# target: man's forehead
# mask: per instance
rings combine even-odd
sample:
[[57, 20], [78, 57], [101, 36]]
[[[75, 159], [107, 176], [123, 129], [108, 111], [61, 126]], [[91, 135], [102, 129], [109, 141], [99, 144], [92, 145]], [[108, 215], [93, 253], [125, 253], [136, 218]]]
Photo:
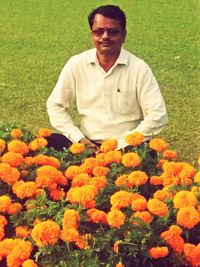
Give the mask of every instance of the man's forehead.
[[120, 26], [120, 22], [119, 20], [107, 17], [104, 16], [100, 14], [96, 14], [94, 18], [94, 22], [93, 24], [95, 25], [99, 25], [99, 28], [102, 24], [102, 27], [106, 27], [107, 25], [107, 27], [115, 25], [113, 26]]

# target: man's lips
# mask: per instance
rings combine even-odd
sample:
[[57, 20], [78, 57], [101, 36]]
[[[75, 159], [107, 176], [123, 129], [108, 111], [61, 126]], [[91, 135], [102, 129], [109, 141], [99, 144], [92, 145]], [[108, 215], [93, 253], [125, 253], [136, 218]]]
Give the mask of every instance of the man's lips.
[[113, 45], [112, 44], [112, 42], [109, 42], [105, 41], [107, 42], [103, 41], [105, 42], [100, 42], [100, 45], [107, 46]]

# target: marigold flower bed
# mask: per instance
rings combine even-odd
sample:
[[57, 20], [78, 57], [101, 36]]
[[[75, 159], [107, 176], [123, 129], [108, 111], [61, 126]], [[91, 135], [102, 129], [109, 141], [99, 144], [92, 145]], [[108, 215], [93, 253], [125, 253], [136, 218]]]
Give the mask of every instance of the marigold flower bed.
[[93, 150], [81, 144], [73, 144], [70, 148], [59, 151], [49, 148], [45, 137], [51, 135], [51, 131], [47, 129], [39, 129], [38, 133], [34, 135], [25, 129], [20, 129], [13, 125], [2, 125], [0, 129], [0, 266], [17, 267], [51, 267], [108, 266], [117, 267], [146, 266], [151, 267], [200, 266], [200, 159], [192, 164], [178, 161], [176, 152], [168, 148], [166, 141], [162, 139], [154, 138], [148, 143], [143, 142], [143, 136], [139, 133], [131, 134], [125, 138], [130, 147], [129, 151], [125, 150], [117, 151], [117, 140], [107, 140], [100, 146], [100, 152], [96, 156]]

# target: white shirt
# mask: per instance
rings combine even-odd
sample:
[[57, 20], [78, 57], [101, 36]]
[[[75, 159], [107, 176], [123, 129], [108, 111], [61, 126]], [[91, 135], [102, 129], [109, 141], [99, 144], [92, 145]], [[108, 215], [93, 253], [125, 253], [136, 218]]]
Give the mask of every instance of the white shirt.
[[[151, 136], [159, 133], [165, 126], [168, 122], [165, 104], [158, 85], [154, 76], [151, 70], [146, 63], [129, 52], [122, 48], [118, 59], [109, 71], [106, 73], [99, 63], [96, 54], [95, 48], [74, 56], [67, 62], [62, 71], [55, 87], [47, 101], [47, 109], [52, 126], [61, 132], [73, 142], [78, 142], [81, 138], [85, 137], [95, 141], [101, 141], [112, 138], [118, 139], [118, 149], [127, 146], [124, 137], [128, 134], [136, 131], [144, 134], [146, 140], [150, 139]], [[74, 125], [67, 111], [72, 104], [75, 104], [80, 115], [81, 121], [80, 129]]]

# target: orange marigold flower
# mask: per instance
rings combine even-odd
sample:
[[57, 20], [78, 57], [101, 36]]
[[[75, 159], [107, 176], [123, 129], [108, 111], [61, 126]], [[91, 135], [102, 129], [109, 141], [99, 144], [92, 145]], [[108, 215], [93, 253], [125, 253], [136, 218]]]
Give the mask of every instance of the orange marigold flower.
[[6, 183], [8, 184], [12, 184], [16, 182], [16, 180], [17, 182], [20, 176], [20, 173], [16, 168], [12, 167], [7, 163], [0, 163], [0, 180], [1, 180]]
[[32, 164], [43, 165], [41, 166], [45, 165], [54, 166], [52, 167], [59, 168], [60, 166], [60, 162], [57, 158], [50, 156], [42, 155], [38, 155], [32, 158]]
[[196, 245], [196, 246], [193, 244], [189, 243], [185, 243], [184, 246], [184, 253], [186, 257], [186, 259], [191, 265], [192, 266], [196, 267], [200, 266], [200, 244]]
[[0, 197], [0, 212], [6, 212], [11, 203], [11, 200], [9, 196], [3, 195], [1, 196]]
[[[0, 224], [0, 241], [2, 241], [4, 239], [5, 235], [4, 229], [3, 225]], [[1, 253], [0, 255], [0, 262], [1, 260]]]
[[162, 232], [160, 236], [161, 236], [161, 238], [165, 240], [167, 244], [171, 245], [170, 246], [176, 253], [181, 254], [183, 250], [184, 246], [184, 241], [182, 237], [181, 237], [179, 233], [176, 233], [176, 231], [178, 232], [177, 230], [171, 229], [170, 230]]
[[73, 180], [73, 178], [77, 175], [83, 171], [81, 170], [80, 166], [72, 165], [73, 166], [70, 166], [66, 169], [65, 174], [65, 178], [66, 176], [69, 180]]
[[23, 208], [22, 204], [21, 204], [17, 202], [15, 203], [11, 203], [8, 208], [7, 211], [8, 214], [11, 215], [18, 214]]
[[4, 154], [1, 158], [2, 162], [10, 164], [12, 167], [16, 167], [21, 165], [22, 164], [24, 160], [23, 156], [19, 153], [12, 152], [8, 152]]
[[42, 137], [37, 137], [39, 138], [36, 138], [29, 143], [29, 149], [33, 151], [40, 150], [42, 148], [46, 147], [48, 143], [46, 139]]
[[72, 154], [79, 154], [85, 151], [85, 147], [86, 148], [84, 144], [79, 143], [76, 143], [72, 144], [69, 148]]
[[173, 150], [165, 150], [163, 153], [163, 157], [166, 159], [176, 159], [177, 157], [177, 152]]
[[115, 139], [109, 139], [111, 140], [107, 140], [102, 143], [100, 147], [100, 150], [104, 153], [115, 150], [116, 149], [118, 145], [118, 141]]
[[99, 166], [103, 166], [106, 167], [108, 165], [106, 161], [105, 160], [105, 153], [99, 153], [96, 155], [96, 159], [102, 163], [100, 164], [99, 165]]
[[125, 267], [125, 265], [120, 261], [121, 262], [117, 263], [115, 267]]
[[132, 202], [132, 193], [122, 190], [120, 191], [119, 191], [113, 194], [110, 198], [110, 202], [113, 208], [119, 209], [125, 207], [130, 206]]
[[22, 141], [18, 140], [12, 140], [12, 141], [8, 143], [7, 148], [8, 146], [8, 151], [23, 154], [21, 155], [26, 155], [29, 151], [29, 149], [26, 143]]
[[34, 196], [36, 192], [37, 186], [35, 182], [24, 182], [23, 184], [19, 185], [16, 189], [16, 194], [18, 198], [22, 199], [28, 197], [32, 197]]
[[27, 226], [19, 226], [15, 228], [15, 232], [16, 236], [20, 237], [21, 238], [25, 238], [31, 235], [29, 234], [31, 233]]
[[11, 136], [15, 139], [16, 139], [20, 138], [23, 134], [24, 133], [20, 130], [22, 129], [16, 128], [14, 129], [12, 129], [11, 134]]
[[122, 158], [122, 152], [117, 150], [113, 150], [115, 151], [110, 151], [105, 154], [105, 162], [108, 164], [110, 164], [114, 162], [118, 163], [121, 162]]
[[90, 157], [92, 158], [86, 158], [83, 163], [80, 167], [81, 168], [81, 172], [85, 172], [89, 174], [92, 174], [94, 167], [99, 166], [101, 165], [99, 165], [100, 161], [98, 159], [94, 158]]
[[50, 129], [46, 128], [40, 128], [38, 131], [37, 137], [47, 137], [51, 136], [52, 133]]
[[108, 174], [109, 170], [109, 168], [108, 167], [100, 166], [96, 166], [98, 167], [94, 167], [93, 171], [93, 175], [96, 176], [106, 176]]
[[135, 133], [132, 133], [128, 135], [125, 137], [125, 141], [130, 145], [133, 146], [137, 146], [141, 144], [144, 140], [144, 135], [142, 133], [138, 132], [133, 132]]
[[5, 216], [1, 215], [0, 216], [0, 226], [1, 224], [4, 228], [5, 225], [7, 225], [7, 221]]
[[122, 186], [128, 187], [128, 175], [126, 174], [124, 174], [118, 177], [117, 178], [115, 182], [115, 185], [119, 187]]
[[154, 259], [162, 258], [167, 256], [169, 253], [169, 252], [168, 248], [163, 246], [164, 247], [152, 247], [149, 251], [150, 256]]
[[94, 223], [100, 223], [107, 224], [107, 214], [103, 211], [96, 209], [97, 208], [94, 208], [87, 210], [86, 213], [89, 218], [90, 221]]
[[108, 224], [112, 227], [116, 228], [120, 228], [124, 223], [125, 222], [125, 218], [126, 218], [124, 213], [121, 211], [117, 209], [112, 209], [109, 213], [108, 211], [107, 220]]
[[154, 193], [153, 198], [158, 199], [162, 201], [166, 200], [167, 199], [172, 198], [172, 196], [168, 191], [164, 190], [158, 190]]
[[5, 150], [6, 146], [6, 142], [4, 140], [0, 138], [0, 154]]
[[164, 164], [165, 163], [169, 161], [166, 159], [160, 159], [157, 164], [156, 167], [158, 168], [162, 168]]
[[57, 201], [62, 200], [65, 196], [65, 192], [61, 189], [56, 188], [56, 189], [51, 190], [50, 193], [50, 198], [55, 201]]
[[155, 185], [162, 185], [163, 184], [163, 180], [161, 176], [154, 176], [150, 177], [150, 184]]
[[97, 177], [94, 177], [89, 180], [89, 184], [95, 186], [98, 190], [102, 190], [108, 183], [108, 182], [105, 176], [101, 176]]
[[48, 220], [39, 223], [35, 225], [31, 233], [31, 236], [36, 243], [39, 247], [48, 245], [52, 245], [56, 243], [59, 237], [60, 233], [60, 229], [59, 225], [56, 222]]
[[174, 234], [176, 234], [181, 235], [183, 231], [182, 230], [180, 226], [176, 225], [172, 225], [169, 227], [169, 231], [173, 233]]
[[193, 207], [186, 207], [179, 209], [177, 213], [177, 223], [182, 226], [186, 228], [190, 229], [197, 225], [200, 221], [200, 216], [197, 210]]
[[85, 249], [85, 250], [90, 248], [89, 242], [91, 239], [91, 234], [87, 234], [83, 235], [80, 235], [78, 239], [75, 243], [78, 248], [81, 249]]
[[33, 248], [32, 244], [28, 241], [21, 240], [21, 241], [16, 244], [9, 255], [7, 257], [7, 266], [10, 267], [14, 267], [12, 266], [19, 267], [20, 267], [25, 260], [29, 258], [33, 249]]
[[135, 221], [135, 217], [137, 220], [137, 218], [141, 220], [145, 223], [147, 223], [147, 224], [151, 222], [153, 218], [150, 212], [148, 211], [138, 211], [133, 214], [133, 219], [132, 217], [133, 221], [133, 224], [137, 224], [136, 219]]
[[22, 180], [15, 182], [12, 186], [12, 190], [15, 195], [16, 193], [16, 191], [18, 187], [19, 186], [25, 183], [23, 180]]
[[22, 267], [39, 267], [33, 260], [29, 259], [28, 259], [24, 261], [22, 265]]
[[137, 199], [133, 201], [132, 200], [131, 206], [134, 211], [143, 211], [147, 209], [147, 200], [145, 199]]
[[140, 164], [142, 160], [137, 153], [133, 152], [128, 152], [130, 153], [125, 153], [122, 157], [122, 163], [127, 167], [135, 167], [139, 165], [140, 165]]
[[194, 177], [194, 182], [199, 183], [200, 183], [200, 171], [198, 171]]
[[24, 164], [30, 166], [32, 166], [34, 164], [33, 159], [33, 157], [29, 156], [28, 156], [24, 158]]
[[89, 175], [86, 173], [79, 173], [81, 174], [77, 174], [73, 179], [71, 184], [73, 188], [74, 187], [81, 187], [81, 186], [89, 184], [89, 180], [91, 179]]
[[64, 217], [62, 221], [62, 225], [63, 229], [67, 229], [72, 228], [78, 229], [78, 224], [80, 220], [80, 216], [78, 212], [75, 210], [71, 209], [67, 209], [64, 214]]
[[193, 207], [197, 206], [198, 202], [197, 198], [195, 194], [189, 191], [183, 190], [175, 194], [173, 201], [174, 205], [175, 208], [178, 209], [185, 207]]
[[167, 149], [168, 145], [165, 140], [158, 138], [154, 138], [156, 139], [151, 139], [149, 143], [150, 148], [158, 152], [161, 152]]
[[164, 216], [168, 215], [168, 209], [167, 205], [163, 202], [157, 199], [149, 199], [148, 202], [147, 206], [149, 211], [153, 214], [159, 216], [163, 217]]
[[77, 229], [75, 228], [66, 228], [62, 230], [61, 233], [60, 237], [63, 241], [70, 242], [75, 242], [77, 241], [79, 237], [79, 233]]
[[113, 249], [114, 253], [119, 253], [119, 245], [123, 243], [123, 241], [121, 240], [117, 240], [114, 244]]
[[146, 183], [148, 179], [148, 177], [146, 173], [142, 171], [135, 171], [131, 172], [128, 176], [128, 180], [129, 186], [138, 186]]

